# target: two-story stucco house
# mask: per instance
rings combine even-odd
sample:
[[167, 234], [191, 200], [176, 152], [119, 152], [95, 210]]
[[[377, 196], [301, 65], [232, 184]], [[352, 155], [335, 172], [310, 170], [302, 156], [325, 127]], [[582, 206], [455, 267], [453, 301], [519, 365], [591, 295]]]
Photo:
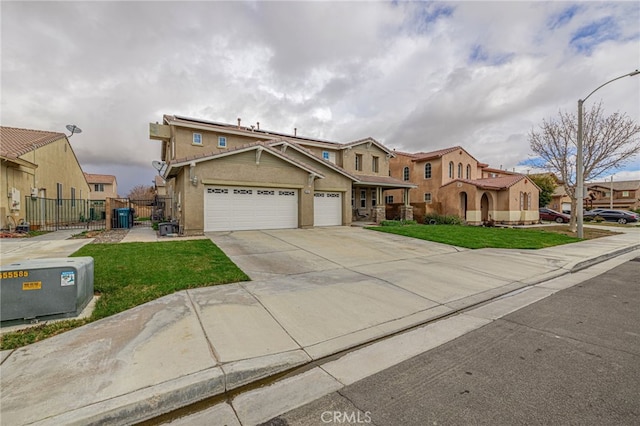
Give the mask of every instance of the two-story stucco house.
[[108, 198], [118, 198], [117, 185], [117, 180], [114, 175], [94, 174], [85, 173], [85, 177], [90, 188], [90, 200], [104, 200]]
[[589, 196], [585, 200], [585, 208], [593, 209], [594, 208], [610, 208], [622, 210], [634, 210], [640, 208], [640, 180], [632, 180], [628, 181], [598, 182], [587, 183], [587, 187]]
[[29, 221], [33, 229], [53, 221], [76, 220], [86, 216], [86, 206], [82, 201], [89, 198], [89, 188], [79, 163], [66, 135], [62, 133], [2, 126], [0, 130], [1, 147], [0, 152], [1, 177], [0, 194], [0, 227], [4, 229], [14, 227], [22, 221]]
[[371, 137], [344, 144], [299, 136], [296, 131], [291, 135], [260, 129], [260, 125], [243, 126], [239, 118], [237, 124], [228, 124], [165, 114], [162, 123], [150, 123], [150, 138], [161, 141], [161, 158], [166, 164], [163, 177], [166, 181], [166, 193], [173, 197], [175, 214], [182, 234], [191, 235], [211, 231], [290, 228], [339, 225], [348, 225], [354, 220], [380, 221], [384, 219], [383, 190], [388, 189], [399, 189], [407, 191], [415, 185], [389, 176], [389, 163], [394, 153]]
[[[538, 202], [539, 188], [525, 175], [491, 168], [477, 160], [461, 147], [457, 146], [431, 152], [407, 153], [397, 153], [390, 161], [391, 176], [401, 179], [406, 182], [415, 184], [416, 188], [409, 190], [410, 203], [416, 210], [415, 218], [419, 221], [421, 215], [431, 213], [450, 215], [457, 215], [469, 224], [482, 224], [492, 221], [505, 224], [530, 224], [539, 222]], [[393, 203], [404, 195], [401, 192], [394, 190], [385, 192], [386, 202]]]

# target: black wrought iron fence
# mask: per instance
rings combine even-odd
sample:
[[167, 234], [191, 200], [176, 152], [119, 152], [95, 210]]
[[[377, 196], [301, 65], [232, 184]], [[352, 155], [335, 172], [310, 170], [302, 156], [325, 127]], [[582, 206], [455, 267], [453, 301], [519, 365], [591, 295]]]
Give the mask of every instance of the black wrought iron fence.
[[31, 230], [42, 230], [53, 231], [63, 229], [78, 229], [95, 230], [104, 229], [106, 216], [105, 209], [105, 200], [54, 199], [42, 198], [36, 198], [27, 196], [24, 203], [26, 220]]

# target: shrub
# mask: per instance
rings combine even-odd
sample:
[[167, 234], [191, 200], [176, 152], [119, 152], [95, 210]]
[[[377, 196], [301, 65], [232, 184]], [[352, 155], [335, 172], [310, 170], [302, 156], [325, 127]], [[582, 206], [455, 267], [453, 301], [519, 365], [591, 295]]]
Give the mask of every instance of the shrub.
[[454, 215], [442, 215], [434, 213], [430, 213], [425, 215], [424, 222], [426, 224], [452, 225], [461, 225], [463, 222], [458, 216]]
[[583, 221], [588, 222], [590, 222], [594, 220], [594, 218], [590, 216], [585, 216], [583, 219]]
[[597, 214], [594, 218], [594, 221], [598, 223], [603, 222], [605, 219], [602, 217], [598, 215]]

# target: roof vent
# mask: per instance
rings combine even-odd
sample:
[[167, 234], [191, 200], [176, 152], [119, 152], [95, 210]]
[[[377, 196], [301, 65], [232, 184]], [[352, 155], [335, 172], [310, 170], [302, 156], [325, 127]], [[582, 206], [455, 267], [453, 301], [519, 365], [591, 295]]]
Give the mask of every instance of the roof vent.
[[238, 124], [237, 125], [239, 129], [241, 126], [241, 118], [238, 118], [237, 121]]

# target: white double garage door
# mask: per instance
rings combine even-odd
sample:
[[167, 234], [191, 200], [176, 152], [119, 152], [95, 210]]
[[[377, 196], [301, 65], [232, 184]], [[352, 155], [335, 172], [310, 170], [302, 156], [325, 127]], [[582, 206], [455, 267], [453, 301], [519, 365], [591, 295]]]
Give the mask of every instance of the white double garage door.
[[[247, 187], [206, 186], [204, 196], [204, 225], [205, 231], [219, 231], [298, 228], [298, 207], [299, 189]], [[330, 226], [342, 224], [342, 195], [338, 192], [315, 192], [314, 197], [314, 226]]]

